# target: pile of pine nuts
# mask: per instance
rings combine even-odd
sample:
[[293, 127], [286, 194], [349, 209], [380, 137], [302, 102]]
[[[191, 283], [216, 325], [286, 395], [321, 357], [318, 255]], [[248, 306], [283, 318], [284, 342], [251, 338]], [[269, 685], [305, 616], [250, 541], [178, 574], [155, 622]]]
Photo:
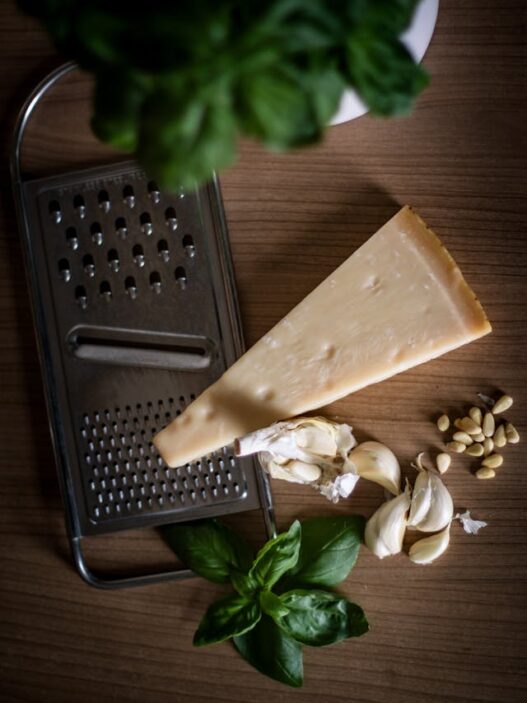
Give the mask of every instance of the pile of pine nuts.
[[[472, 457], [483, 457], [480, 467], [476, 470], [475, 474], [478, 479], [487, 479], [494, 478], [496, 474], [495, 470], [503, 464], [503, 457], [501, 453], [495, 451], [496, 448], [501, 449], [507, 444], [515, 444], [519, 442], [520, 437], [514, 425], [507, 421], [497, 425], [497, 417], [511, 408], [513, 404], [513, 398], [508, 395], [503, 395], [494, 402], [488, 398], [489, 409], [483, 410], [476, 406], [471, 407], [467, 416], [454, 419], [453, 424], [456, 429], [446, 447], [449, 451], [466, 454]], [[449, 467], [451, 458], [447, 453], [440, 453], [436, 459], [437, 469], [443, 474]], [[437, 420], [437, 427], [442, 432], [446, 432], [451, 426], [449, 415], [443, 414]]]

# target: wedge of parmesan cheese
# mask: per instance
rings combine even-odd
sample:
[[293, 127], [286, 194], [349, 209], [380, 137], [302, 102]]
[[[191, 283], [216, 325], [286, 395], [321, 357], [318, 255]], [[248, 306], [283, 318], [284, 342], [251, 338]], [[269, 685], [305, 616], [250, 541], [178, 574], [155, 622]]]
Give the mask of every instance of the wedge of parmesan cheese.
[[491, 327], [480, 304], [467, 284], [455, 262], [437, 237], [407, 205], [400, 211], [249, 350], [178, 417], [155, 437], [154, 443], [167, 464], [178, 467], [231, 443], [237, 438], [274, 422], [316, 409], [362, 388], [441, 355], [491, 332]]

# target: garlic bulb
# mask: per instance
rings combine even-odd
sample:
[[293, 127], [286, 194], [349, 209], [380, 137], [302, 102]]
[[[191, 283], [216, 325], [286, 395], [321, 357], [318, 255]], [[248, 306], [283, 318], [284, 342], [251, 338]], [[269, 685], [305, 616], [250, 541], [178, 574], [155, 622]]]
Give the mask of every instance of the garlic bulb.
[[240, 456], [258, 452], [258, 457], [261, 465], [272, 477], [294, 483], [312, 485], [326, 497], [333, 502], [350, 495], [358, 479], [354, 464], [348, 460], [348, 453], [357, 444], [349, 425], [335, 423], [321, 417], [301, 417], [293, 420], [276, 423], [271, 426], [247, 435], [235, 442], [235, 453]]
[[370, 441], [359, 444], [348, 456], [349, 461], [354, 464], [357, 474], [363, 478], [379, 484], [393, 495], [398, 495], [401, 491], [400, 487], [401, 477], [401, 473], [399, 463], [393, 452], [386, 446], [378, 442], [373, 441]]
[[352, 428], [348, 425], [335, 423], [321, 417], [301, 417], [294, 420], [275, 423], [269, 427], [258, 430], [235, 441], [235, 452], [239, 457], [259, 452], [270, 452], [275, 458], [298, 460], [308, 463], [319, 464], [332, 464], [337, 457], [344, 463], [350, 450], [357, 444], [352, 432]]
[[407, 524], [407, 515], [411, 502], [409, 485], [404, 492], [386, 502], [371, 516], [366, 525], [365, 532], [365, 543], [369, 550], [381, 559], [385, 557], [399, 553], [402, 549], [403, 539]]
[[424, 532], [435, 532], [444, 528], [452, 520], [454, 508], [450, 493], [438, 475], [431, 471], [423, 470], [418, 475], [414, 485], [408, 525]]
[[431, 536], [419, 540], [412, 545], [409, 551], [409, 559], [415, 563], [423, 565], [431, 563], [445, 552], [449, 544], [450, 538], [450, 521], [447, 526], [441, 531]]

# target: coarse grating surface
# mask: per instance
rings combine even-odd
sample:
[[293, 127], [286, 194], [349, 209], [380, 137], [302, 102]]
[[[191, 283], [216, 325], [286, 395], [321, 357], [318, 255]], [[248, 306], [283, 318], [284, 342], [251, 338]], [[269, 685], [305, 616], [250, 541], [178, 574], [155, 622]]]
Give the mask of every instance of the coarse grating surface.
[[251, 509], [261, 506], [253, 460], [232, 458], [227, 448], [200, 462], [174, 469], [167, 467], [152, 446], [152, 437], [237, 359], [242, 349], [231, 268], [218, 190], [213, 184], [191, 192], [163, 193], [133, 162], [25, 183], [30, 255], [30, 276], [41, 314], [37, 317], [56, 448], [60, 455], [65, 493], [70, 493], [83, 535]]

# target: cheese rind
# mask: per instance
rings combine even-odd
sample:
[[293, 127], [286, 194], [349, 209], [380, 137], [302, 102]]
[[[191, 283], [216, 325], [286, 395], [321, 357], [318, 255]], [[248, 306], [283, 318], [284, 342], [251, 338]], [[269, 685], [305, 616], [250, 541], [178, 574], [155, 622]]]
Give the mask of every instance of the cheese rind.
[[280, 420], [313, 410], [369, 385], [378, 382], [487, 334], [491, 327], [481, 306], [452, 258], [437, 237], [409, 207], [405, 206], [248, 351], [178, 417], [155, 437], [154, 443], [167, 464], [174, 466], [185, 464], [233, 442], [236, 438]]

